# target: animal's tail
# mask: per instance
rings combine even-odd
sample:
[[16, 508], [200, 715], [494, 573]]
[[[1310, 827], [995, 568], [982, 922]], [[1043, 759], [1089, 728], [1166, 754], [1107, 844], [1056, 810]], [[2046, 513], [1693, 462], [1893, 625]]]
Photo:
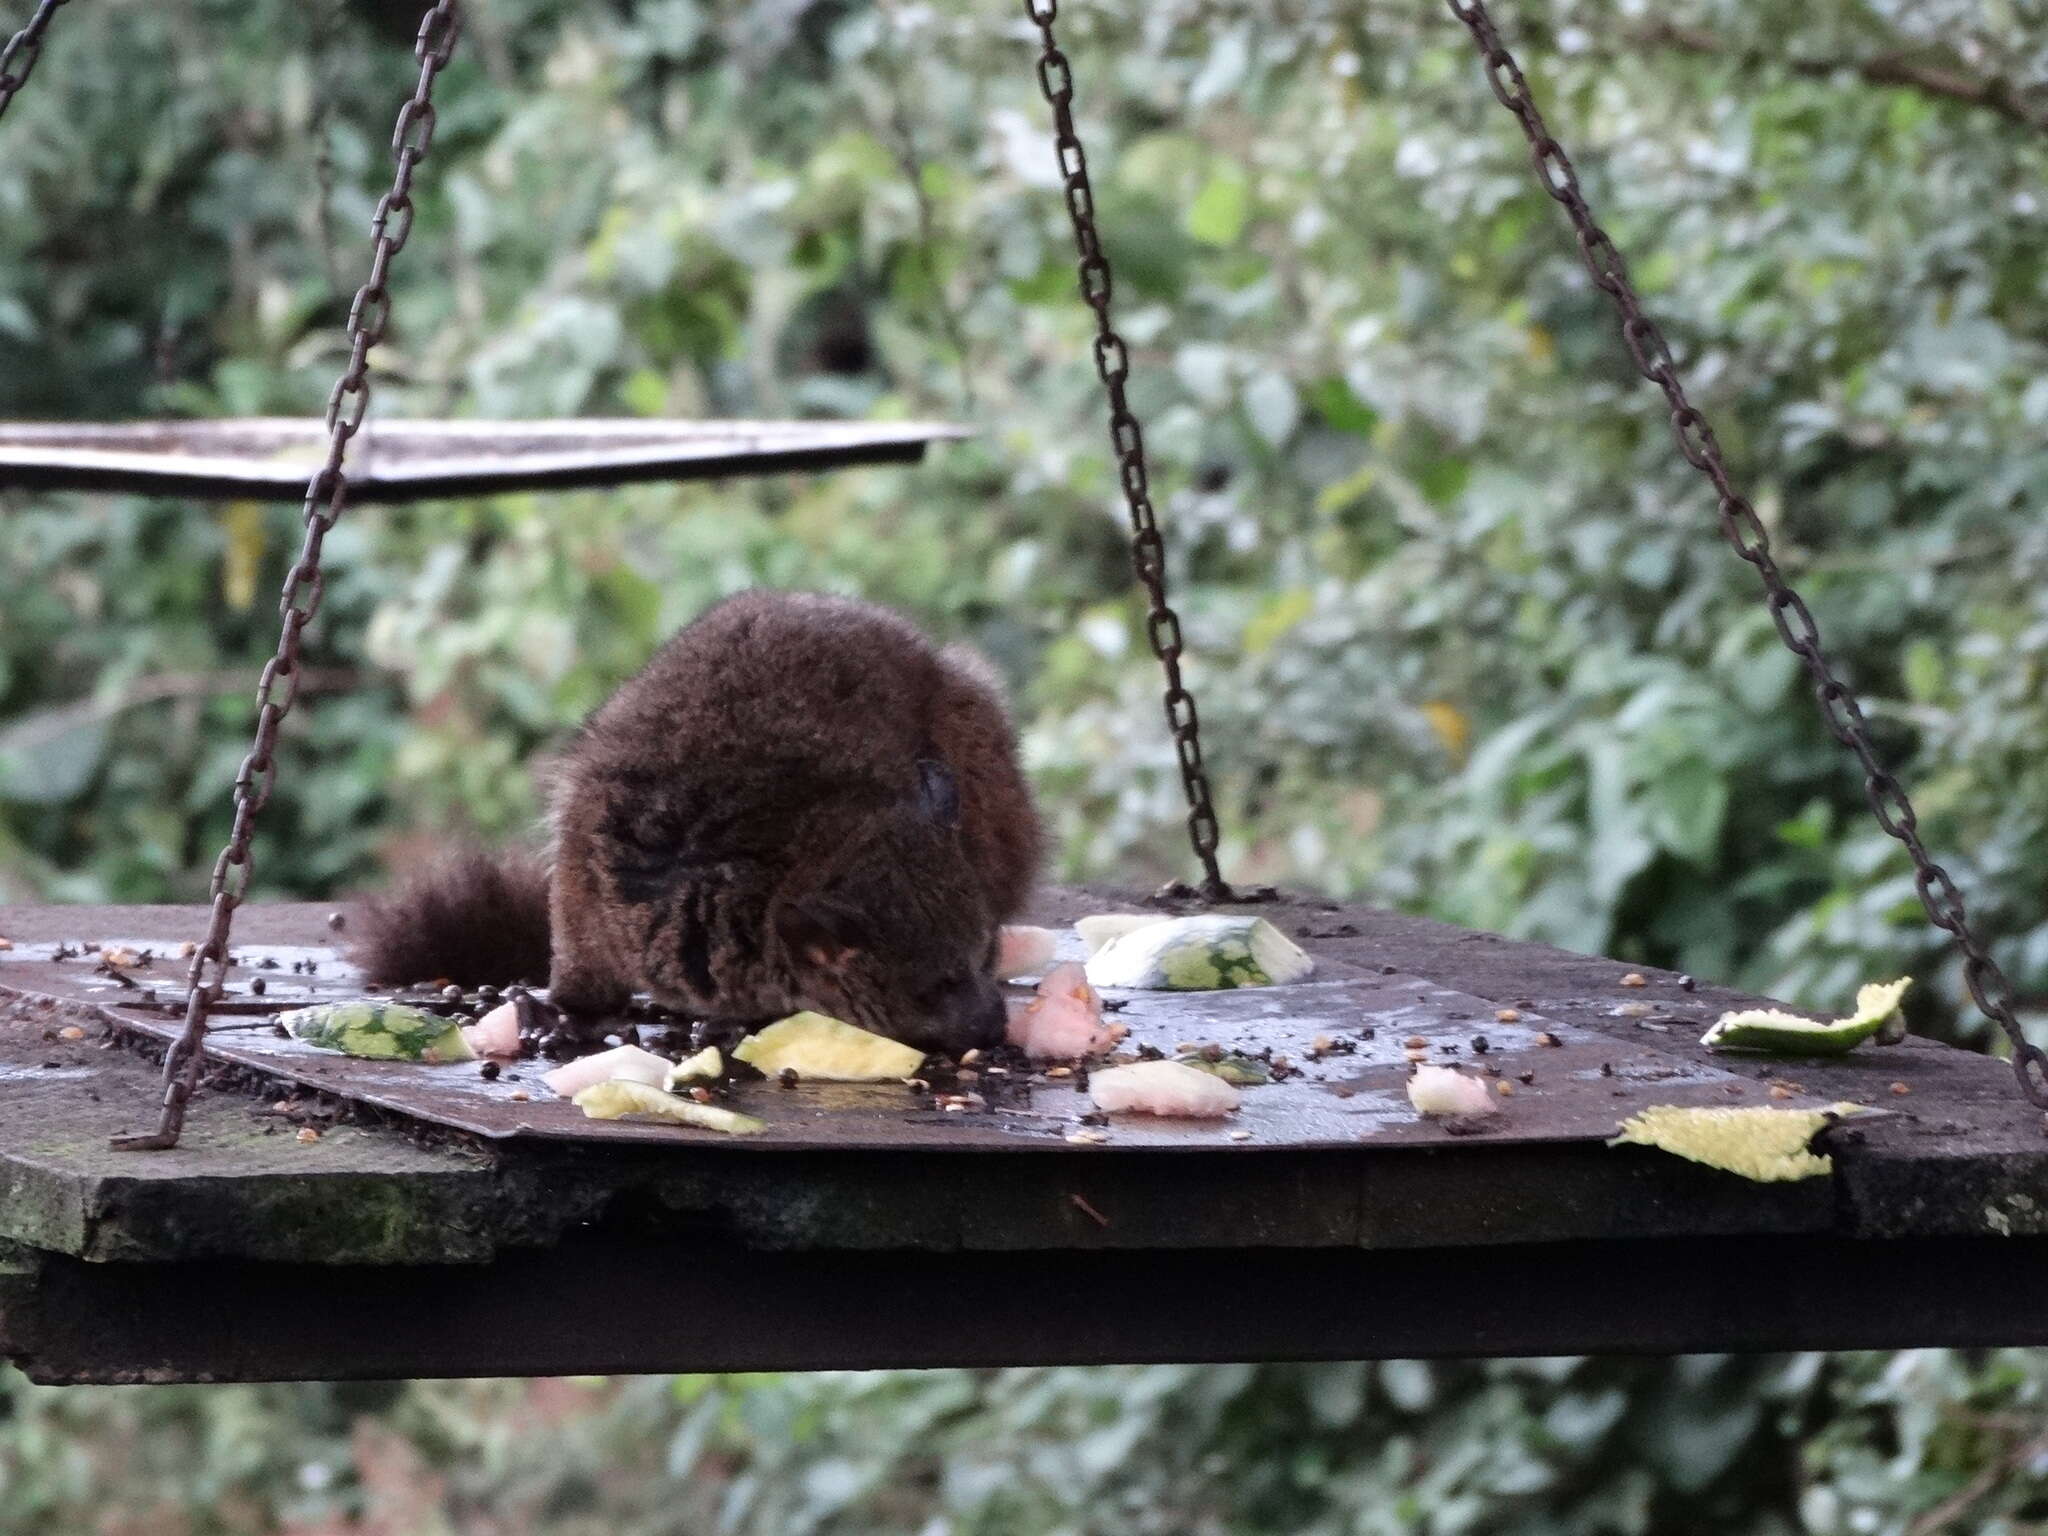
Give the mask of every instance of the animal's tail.
[[399, 883], [392, 891], [364, 902], [358, 915], [359, 931], [349, 956], [372, 982], [388, 985], [444, 980], [467, 988], [485, 985], [544, 984], [548, 978], [551, 950], [547, 874], [543, 863], [531, 853], [470, 850], [447, 856]]

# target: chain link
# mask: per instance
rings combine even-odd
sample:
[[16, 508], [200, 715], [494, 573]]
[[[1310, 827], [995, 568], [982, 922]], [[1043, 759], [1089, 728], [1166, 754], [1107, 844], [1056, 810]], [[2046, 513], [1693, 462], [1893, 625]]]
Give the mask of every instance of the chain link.
[[69, 0], [41, 0], [28, 23], [11, 37], [4, 47], [0, 47], [0, 116], [4, 116], [15, 95], [28, 80], [39, 57], [43, 37], [55, 14]]
[[1483, 0], [1447, 0], [1450, 11], [1473, 35], [1492, 91], [1522, 126], [1540, 183], [1568, 214], [1588, 271], [1621, 316], [1621, 335], [1640, 373], [1664, 392], [1679, 452], [1715, 487], [1721, 532], [1742, 559], [1754, 567], [1765, 589], [1767, 607], [1784, 644], [1807, 668], [1828, 730], [1860, 763], [1872, 812], [1882, 829], [1904, 846], [1914, 866], [1916, 890], [1933, 926], [1953, 936], [1964, 954], [1963, 977], [1976, 1007], [2003, 1032], [2013, 1049], [2013, 1066], [2023, 1093], [2035, 1105], [2048, 1108], [2048, 1053], [2029, 1042], [2017, 1017], [2015, 990], [1968, 922], [1963, 897], [1948, 873], [1935, 862], [1919, 836], [1916, 816], [1906, 791], [1878, 758], [1862, 708], [1824, 649], [1819, 625], [1774, 559], [1769, 535], [1753, 507], [1734, 486], [1712, 429], [1687, 396], [1663, 332], [1642, 309], [1620, 252], [1592, 215], [1569, 156], [1549, 131], [1522, 71], [1500, 36]]
[[384, 335], [392, 310], [387, 285], [390, 264], [409, 238], [415, 212], [411, 194], [415, 170], [430, 150], [436, 119], [430, 93], [449, 60], [460, 28], [457, 0], [439, 0], [422, 19], [414, 49], [420, 67], [412, 94], [400, 110], [392, 139], [394, 179], [375, 210], [370, 274], [357, 293], [348, 320], [349, 359], [329, 398], [325, 418], [328, 434], [326, 457], [309, 482], [302, 509], [304, 537], [279, 599], [281, 630], [276, 652], [265, 665], [256, 688], [257, 718], [253, 742], [234, 779], [235, 814], [229, 839], [212, 869], [210, 926], [191, 963], [183, 1031], [165, 1056], [162, 1116], [154, 1133], [115, 1138], [116, 1148], [159, 1151], [175, 1146], [201, 1070], [209, 1010], [221, 997], [229, 967], [233, 914], [248, 893], [253, 873], [251, 842], [255, 819], [275, 787], [277, 735], [299, 692], [301, 636], [318, 612], [325, 585], [321, 562], [324, 539], [345, 508], [347, 484], [342, 465], [349, 442], [361, 428], [370, 400], [367, 357]]
[[1052, 110], [1057, 161], [1075, 237], [1079, 291], [1096, 318], [1093, 359], [1108, 402], [1110, 437], [1130, 522], [1132, 567], [1148, 601], [1147, 637], [1165, 678], [1163, 702], [1189, 809], [1186, 823], [1190, 841], [1203, 870], [1202, 896], [1211, 902], [1240, 899], [1220, 874], [1217, 858], [1219, 827], [1203, 758], [1195, 700], [1183, 681], [1181, 663], [1184, 647], [1180, 621], [1168, 600], [1165, 549], [1151, 497], [1141, 428], [1128, 403], [1129, 349], [1112, 324], [1112, 272], [1097, 229], [1092, 188], [1072, 109], [1074, 85], [1070, 63], [1055, 39], [1058, 0], [1024, 0], [1025, 12], [1041, 37], [1036, 79]]

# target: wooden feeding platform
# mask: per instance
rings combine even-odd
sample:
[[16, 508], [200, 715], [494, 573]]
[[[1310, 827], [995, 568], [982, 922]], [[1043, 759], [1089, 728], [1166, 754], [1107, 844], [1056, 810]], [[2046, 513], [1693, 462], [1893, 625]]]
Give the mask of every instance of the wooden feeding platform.
[[[229, 996], [209, 1048], [218, 1065], [174, 1152], [113, 1152], [107, 1141], [152, 1119], [160, 1087], [150, 1053], [177, 1029], [178, 947], [204, 930], [202, 909], [1, 907], [0, 1160], [0, 1351], [43, 1381], [153, 1381], [2007, 1344], [2048, 1343], [2048, 1140], [2003, 1063], [1927, 1042], [1872, 1046], [1826, 1064], [1712, 1056], [1695, 1042], [1720, 1011], [1757, 1000], [1653, 970], [1626, 988], [1627, 966], [1364, 908], [1293, 898], [1260, 908], [1317, 957], [1313, 979], [1283, 988], [1124, 998], [1132, 1045], [1195, 1041], [1289, 1056], [1300, 1074], [1249, 1090], [1229, 1123], [1116, 1120], [1076, 1142], [1089, 1103], [1071, 1081], [1023, 1071], [980, 1078], [981, 1104], [956, 1113], [902, 1085], [753, 1084], [738, 1099], [770, 1129], [745, 1141], [677, 1128], [591, 1121], [546, 1091], [531, 1060], [486, 1079], [476, 1064], [381, 1064], [314, 1051], [273, 1030], [276, 1010], [357, 991], [325, 906], [254, 906], [239, 915]], [[1824, 1133], [1830, 1175], [1767, 1185], [1610, 1140], [1621, 1119], [1650, 1104], [1820, 1105], [1850, 1099], [1878, 1108]], [[1431, 1059], [1498, 1071], [1516, 1090], [1475, 1130], [1417, 1118], [1403, 1087], [1414, 1040]], [[1127, 891], [1048, 891], [1035, 918], [1051, 927], [1140, 901]], [[148, 964], [107, 966], [108, 946], [154, 953]]]
[[[920, 460], [928, 444], [969, 436], [963, 429], [936, 423], [845, 421], [666, 421], [635, 418], [544, 421], [368, 421], [350, 443], [345, 465], [351, 502], [397, 502], [531, 490], [565, 490], [644, 481], [718, 478]], [[328, 430], [319, 420], [257, 418], [112, 424], [0, 423], [0, 489], [117, 491], [169, 497], [298, 501], [324, 458]]]

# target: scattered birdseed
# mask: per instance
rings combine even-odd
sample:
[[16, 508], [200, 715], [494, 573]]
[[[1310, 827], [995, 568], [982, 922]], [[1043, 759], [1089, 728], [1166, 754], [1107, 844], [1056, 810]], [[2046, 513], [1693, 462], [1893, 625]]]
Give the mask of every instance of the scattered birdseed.
[[1683, 974], [1677, 979], [1677, 984], [1682, 991], [1691, 992], [1696, 991], [1697, 983], [1695, 978], [1689, 974]]
[[512, 1101], [519, 1102], [526, 1102], [530, 1100], [530, 1095], [525, 1089], [516, 1089], [509, 1096]]
[[1533, 1071], [1526, 1071], [1518, 1074], [1518, 1081], [1525, 1085], [1533, 1085], [1536, 1075]]
[[[1230, 1132], [1229, 1139], [1240, 1142], [1252, 1140], [1253, 1133], [1248, 1130], [1238, 1129]], [[2044, 1129], [2044, 1134], [2048, 1134], [2048, 1129]]]
[[1419, 1036], [1409, 1036], [1403, 1043], [1405, 1049], [1413, 1050], [1426, 1048], [1428, 1044], [1427, 1040]]
[[1549, 1048], [1561, 1048], [1563, 1041], [1555, 1034], [1545, 1030], [1536, 1036], [1536, 1042], [1539, 1046]]
[[0, 936], [0, 951], [5, 951], [12, 950], [14, 946], [13, 942], [9, 939]]
[[1495, 1016], [1497, 1022], [1506, 1023], [1514, 1023], [1521, 1021], [1521, 1013], [1515, 1008], [1503, 1008], [1496, 1011]]
[[1902, 1081], [1895, 1081], [1890, 1086], [1891, 1093], [1901, 1096], [1910, 1094], [1912, 1090], [1909, 1084]]
[[1069, 1066], [1056, 1066], [1047, 1070], [1046, 1074], [1048, 1078], [1058, 1079], [1069, 1078], [1073, 1076], [1073, 1068]]
[[980, 1061], [982, 1056], [981, 1048], [970, 1048], [959, 1058], [961, 1066], [971, 1066]]
[[189, 940], [181, 943], [178, 950], [178, 958], [190, 958], [197, 952], [197, 943]]
[[1066, 1133], [1065, 1140], [1070, 1143], [1091, 1144], [1097, 1145], [1107, 1143], [1110, 1139], [1104, 1132], [1090, 1130], [1077, 1130]]
[[1794, 1096], [1794, 1090], [1788, 1084], [1772, 1084], [1768, 1091], [1771, 1098], [1781, 1100], [1790, 1098]]
[[1620, 985], [1629, 988], [1641, 988], [1647, 986], [1647, 978], [1640, 972], [1628, 972], [1620, 980]]
[[1496, 1091], [1502, 1097], [1511, 1096], [1515, 1093], [1515, 1083], [1504, 1079], [1495, 1083]]
[[1618, 1004], [1613, 1011], [1613, 1015], [1619, 1017], [1646, 1018], [1653, 1010], [1650, 1004], [1636, 1002]]
[[335, 911], [328, 914], [326, 921], [330, 930], [339, 931], [345, 927], [346, 919], [345, 914], [339, 911]]
[[64, 1027], [58, 1031], [59, 1038], [69, 1041], [76, 1041], [84, 1038], [86, 1031], [81, 1027], [75, 1025]]
[[295, 1139], [302, 1144], [311, 1144], [320, 1141], [322, 1133], [316, 1128], [308, 1126], [299, 1128]]

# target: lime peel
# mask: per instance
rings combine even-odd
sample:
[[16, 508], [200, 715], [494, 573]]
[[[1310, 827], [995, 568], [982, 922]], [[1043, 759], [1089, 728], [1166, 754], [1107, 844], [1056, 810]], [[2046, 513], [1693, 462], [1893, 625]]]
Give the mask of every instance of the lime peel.
[[702, 1104], [629, 1079], [613, 1079], [588, 1086], [575, 1095], [573, 1101], [588, 1118], [604, 1120], [656, 1118], [732, 1135], [752, 1135], [765, 1129], [765, 1123], [757, 1118], [712, 1105]]
[[1643, 1145], [1759, 1182], [1790, 1182], [1833, 1172], [1830, 1157], [1809, 1151], [1811, 1138], [1826, 1125], [1861, 1110], [1862, 1106], [1841, 1103], [1825, 1110], [1796, 1110], [1761, 1107], [1692, 1107], [1668, 1105], [1650, 1106], [1625, 1121], [1608, 1145]]
[[1897, 1009], [1912, 980], [1910, 976], [1891, 983], [1867, 983], [1857, 991], [1855, 1013], [1848, 1019], [1833, 1021], [1814, 1020], [1776, 1009], [1747, 1010], [1724, 1013], [1702, 1038], [1701, 1043], [1713, 1049], [1753, 1051], [1782, 1055], [1808, 1056], [1844, 1054], [1877, 1033]]

